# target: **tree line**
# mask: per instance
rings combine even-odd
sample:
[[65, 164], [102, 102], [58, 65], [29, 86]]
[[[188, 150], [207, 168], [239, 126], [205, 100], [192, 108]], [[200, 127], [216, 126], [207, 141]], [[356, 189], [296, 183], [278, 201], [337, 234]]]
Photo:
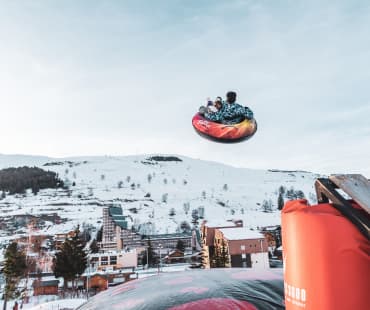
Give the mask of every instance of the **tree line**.
[[37, 167], [29, 167], [25, 166], [23, 167], [13, 168], [8, 168], [0, 170], [0, 189], [3, 193], [8, 192], [8, 194], [24, 193], [28, 189], [32, 189], [33, 194], [37, 194], [40, 189], [50, 188], [54, 188], [63, 187], [64, 185], [63, 181], [59, 179], [57, 173], [50, 171], [46, 171]]

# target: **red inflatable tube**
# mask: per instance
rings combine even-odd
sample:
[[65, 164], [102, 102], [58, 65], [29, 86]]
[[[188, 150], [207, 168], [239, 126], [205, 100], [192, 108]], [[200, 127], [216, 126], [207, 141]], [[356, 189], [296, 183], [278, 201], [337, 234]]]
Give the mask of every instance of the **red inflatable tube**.
[[370, 242], [354, 225], [330, 204], [321, 204], [309, 207], [306, 200], [288, 201], [282, 211], [282, 236], [283, 242], [285, 301], [287, 310], [366, 310], [370, 309]]
[[254, 119], [250, 120], [245, 119], [245, 120], [239, 123], [230, 125], [218, 123], [213, 122], [208, 120], [198, 113], [192, 118], [192, 124], [197, 133], [206, 138], [219, 142], [231, 143], [236, 142], [240, 142], [248, 139], [254, 135], [257, 130], [257, 124]]

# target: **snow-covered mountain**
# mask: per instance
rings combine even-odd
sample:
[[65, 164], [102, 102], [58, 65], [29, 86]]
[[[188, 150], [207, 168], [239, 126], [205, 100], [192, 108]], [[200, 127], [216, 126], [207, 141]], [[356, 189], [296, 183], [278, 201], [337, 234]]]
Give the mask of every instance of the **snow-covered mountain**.
[[[261, 226], [280, 224], [280, 214], [277, 209], [278, 191], [280, 186], [301, 190], [310, 201], [314, 202], [314, 181], [318, 175], [301, 171], [266, 171], [231, 167], [223, 164], [193, 159], [182, 156], [170, 156], [148, 155], [117, 157], [110, 156], [100, 157], [82, 157], [57, 159], [45, 157], [0, 155], [0, 168], [24, 166], [35, 166], [57, 172], [60, 178], [68, 185], [69, 189], [51, 189], [41, 190], [36, 196], [29, 192], [25, 195], [9, 195], [0, 202], [0, 220], [17, 217], [27, 214], [44, 218], [46, 224], [40, 229], [39, 233], [54, 234], [68, 231], [79, 224], [91, 224], [97, 227], [101, 225], [103, 206], [111, 204], [121, 205], [128, 219], [129, 225], [146, 233], [169, 233], [179, 231], [181, 222], [186, 221], [191, 225], [194, 216], [198, 215], [208, 220], [242, 219], [246, 227], [255, 228]], [[272, 205], [272, 212], [262, 212], [264, 202]], [[9, 238], [5, 229], [0, 232], [0, 241]], [[16, 234], [26, 233], [26, 229], [20, 225]]]

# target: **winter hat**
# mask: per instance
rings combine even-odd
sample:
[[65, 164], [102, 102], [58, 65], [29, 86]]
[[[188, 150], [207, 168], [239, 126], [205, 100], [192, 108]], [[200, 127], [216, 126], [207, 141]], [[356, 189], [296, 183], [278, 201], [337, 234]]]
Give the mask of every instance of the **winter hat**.
[[229, 91], [226, 95], [227, 101], [230, 103], [234, 103], [236, 100], [236, 96], [237, 96], [236, 92], [232, 91]]

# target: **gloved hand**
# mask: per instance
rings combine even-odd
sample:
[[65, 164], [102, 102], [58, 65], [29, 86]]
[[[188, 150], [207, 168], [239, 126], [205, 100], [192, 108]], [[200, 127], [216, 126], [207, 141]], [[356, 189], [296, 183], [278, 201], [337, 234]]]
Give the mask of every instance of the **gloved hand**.
[[204, 115], [206, 112], [207, 114], [208, 109], [204, 106], [201, 106], [199, 109], [199, 114]]

